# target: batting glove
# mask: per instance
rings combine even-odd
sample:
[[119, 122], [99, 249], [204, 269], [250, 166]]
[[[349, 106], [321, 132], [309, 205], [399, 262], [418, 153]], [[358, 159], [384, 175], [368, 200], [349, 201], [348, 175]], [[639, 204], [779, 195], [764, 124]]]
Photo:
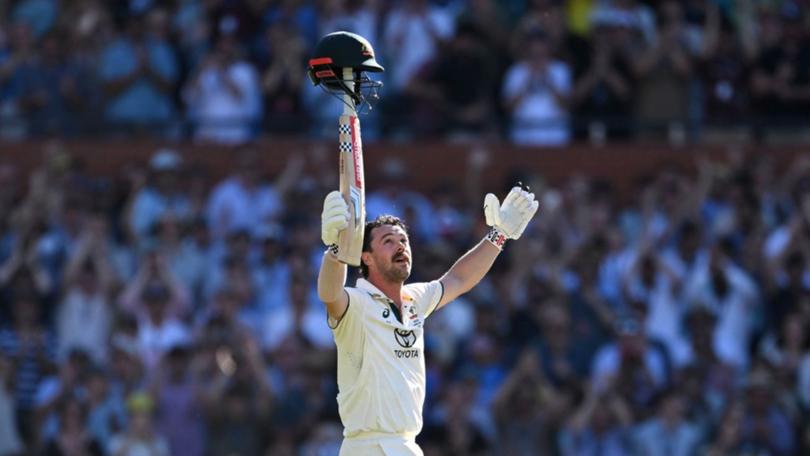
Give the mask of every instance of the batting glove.
[[531, 219], [538, 209], [539, 203], [535, 199], [535, 195], [515, 185], [501, 204], [494, 194], [490, 193], [485, 196], [484, 205], [484, 212], [487, 225], [492, 227], [486, 238], [496, 246], [502, 249], [506, 239], [518, 239], [522, 234]]
[[322, 222], [321, 239], [330, 249], [333, 253], [337, 254], [337, 245], [340, 231], [347, 227], [350, 214], [348, 206], [339, 191], [332, 191], [325, 197], [323, 211], [321, 216]]

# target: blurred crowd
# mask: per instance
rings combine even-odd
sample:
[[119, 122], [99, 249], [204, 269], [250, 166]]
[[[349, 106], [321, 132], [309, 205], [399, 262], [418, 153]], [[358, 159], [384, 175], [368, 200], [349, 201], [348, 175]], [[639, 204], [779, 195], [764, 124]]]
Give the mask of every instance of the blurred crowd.
[[792, 0], [305, 0], [11, 0], [0, 3], [0, 137], [17, 138], [51, 136], [154, 136], [240, 144], [260, 134], [332, 135], [340, 104], [307, 82], [305, 68], [318, 37], [336, 30], [350, 30], [367, 37], [376, 48], [378, 60], [386, 67], [380, 105], [364, 121], [366, 136], [402, 139], [429, 137], [508, 139], [518, 144], [559, 145], [580, 137], [595, 141], [658, 137], [676, 141], [743, 136], [754, 140], [771, 131], [801, 134], [810, 104], [810, 1]]
[[[425, 338], [428, 378], [424, 430], [418, 439], [427, 455], [799, 455], [810, 451], [810, 157], [800, 157], [783, 169], [764, 156], [731, 151], [721, 160], [696, 159], [694, 169], [669, 167], [633, 182], [631, 190], [622, 192], [609, 182], [577, 175], [551, 186], [537, 170], [517, 170], [507, 180], [528, 182], [540, 198], [542, 210], [521, 239], [510, 244], [481, 284], [428, 319]], [[44, 148], [40, 164], [27, 176], [11, 162], [0, 165], [0, 455], [337, 455], [342, 430], [336, 409], [335, 346], [314, 286], [322, 251], [318, 227], [323, 195], [337, 187], [336, 173], [319, 172], [332, 155], [316, 146], [269, 174], [256, 148], [240, 147], [224, 177], [213, 179], [192, 159], [170, 149], [156, 150], [146, 163], [131, 163], [114, 174], [94, 175], [65, 147], [52, 142]], [[414, 251], [414, 281], [436, 279], [486, 232], [480, 206], [484, 191], [505, 192], [509, 186], [482, 189], [482, 176], [493, 157], [486, 149], [471, 149], [463, 162], [465, 182], [443, 183], [426, 193], [409, 190], [410, 170], [394, 159], [383, 164], [383, 184], [366, 195], [369, 217], [387, 211], [407, 220]]]

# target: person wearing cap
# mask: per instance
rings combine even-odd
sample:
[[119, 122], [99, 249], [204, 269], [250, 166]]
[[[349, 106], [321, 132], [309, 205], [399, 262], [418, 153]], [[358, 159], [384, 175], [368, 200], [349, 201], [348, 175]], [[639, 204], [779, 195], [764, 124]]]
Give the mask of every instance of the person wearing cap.
[[182, 170], [183, 162], [179, 154], [174, 150], [165, 148], [156, 151], [149, 161], [149, 177], [142, 187], [132, 189], [132, 199], [130, 203], [129, 218], [129, 226], [132, 233], [139, 238], [146, 238], [158, 221], [170, 214], [175, 217], [182, 220], [190, 217], [192, 212], [190, 200], [180, 187], [179, 174]]
[[140, 456], [144, 455], [155, 456], [169, 456], [169, 447], [165, 439], [154, 431], [153, 416], [155, 406], [153, 398], [147, 393], [142, 391], [131, 394], [127, 399], [126, 404], [130, 419], [126, 430], [113, 438], [110, 444], [109, 453], [113, 456]]

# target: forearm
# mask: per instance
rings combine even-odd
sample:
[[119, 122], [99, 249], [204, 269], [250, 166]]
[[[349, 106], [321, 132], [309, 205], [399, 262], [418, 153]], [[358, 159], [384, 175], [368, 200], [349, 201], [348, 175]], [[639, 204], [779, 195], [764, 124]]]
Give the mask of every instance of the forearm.
[[489, 270], [500, 252], [500, 249], [487, 240], [482, 240], [476, 246], [459, 258], [446, 274], [440, 279], [444, 282], [451, 282], [455, 284], [454, 289], [458, 291], [458, 295], [465, 293], [473, 288], [484, 276]]
[[323, 256], [321, 266], [318, 277], [318, 295], [321, 300], [326, 303], [332, 303], [338, 301], [342, 293], [346, 281], [347, 269], [346, 265], [338, 261], [336, 257], [327, 251]]

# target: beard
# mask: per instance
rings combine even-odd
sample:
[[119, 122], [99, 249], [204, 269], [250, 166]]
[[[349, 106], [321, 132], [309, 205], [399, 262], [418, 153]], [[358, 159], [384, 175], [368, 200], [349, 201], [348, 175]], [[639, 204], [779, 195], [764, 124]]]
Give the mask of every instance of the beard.
[[404, 282], [410, 275], [410, 266], [402, 267], [397, 264], [392, 264], [391, 266], [381, 271], [383, 276], [387, 280], [393, 282]]
[[383, 277], [387, 280], [391, 282], [397, 282], [401, 283], [405, 281], [410, 276], [411, 268], [409, 263], [405, 264], [397, 263], [392, 261], [388, 264], [386, 268], [381, 268], [381, 272]]

